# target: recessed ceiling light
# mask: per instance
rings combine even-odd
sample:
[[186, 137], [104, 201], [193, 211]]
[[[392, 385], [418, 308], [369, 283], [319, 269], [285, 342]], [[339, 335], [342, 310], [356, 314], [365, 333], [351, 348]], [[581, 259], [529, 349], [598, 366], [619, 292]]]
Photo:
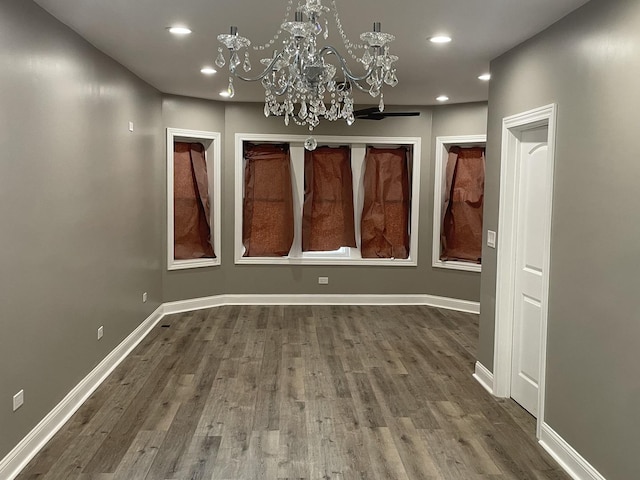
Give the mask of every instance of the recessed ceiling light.
[[440, 102], [444, 102], [449, 100], [449, 97], [445, 95], [441, 95], [436, 98], [436, 100]]
[[207, 66], [205, 67], [204, 67], [200, 70], [201, 72], [202, 73], [206, 75], [211, 75], [216, 73], [217, 72], [213, 67]]
[[490, 73], [486, 73], [481, 75], [477, 78], [483, 81], [489, 81], [491, 79], [491, 75]]
[[221, 97], [225, 97], [225, 98], [230, 96], [230, 94], [228, 90], [222, 90], [224, 91], [220, 91], [219, 94]]
[[182, 26], [173, 26], [167, 28], [169, 32], [175, 35], [187, 35], [193, 32], [192, 31], [192, 30], [186, 27]]
[[429, 38], [429, 39], [432, 43], [436, 43], [441, 44], [448, 43], [452, 41], [452, 37], [445, 35], [436, 35]]

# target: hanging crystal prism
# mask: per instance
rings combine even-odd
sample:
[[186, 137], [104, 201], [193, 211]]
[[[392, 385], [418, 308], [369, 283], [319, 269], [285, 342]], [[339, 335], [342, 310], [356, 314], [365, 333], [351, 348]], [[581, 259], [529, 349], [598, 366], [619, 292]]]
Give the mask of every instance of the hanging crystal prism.
[[221, 47], [219, 47], [218, 50], [218, 55], [215, 61], [216, 66], [218, 66], [220, 68], [224, 67], [224, 66], [226, 63], [223, 53], [223, 51]]
[[308, 112], [307, 109], [307, 105], [305, 101], [303, 100], [298, 114], [299, 118], [304, 120], [307, 116]]
[[227, 91], [228, 95], [228, 98], [233, 98], [235, 94], [235, 91], [233, 83], [233, 77], [229, 77], [229, 83]]
[[264, 109], [264, 113], [265, 117], [269, 117], [270, 113], [270, 111], [269, 106], [267, 102], [265, 102]]
[[308, 137], [305, 141], [304, 145], [306, 150], [311, 151], [315, 150], [317, 147], [317, 140], [313, 137]]
[[230, 69], [233, 70], [240, 64], [240, 60], [238, 55], [237, 52], [234, 52], [231, 57], [230, 60]]
[[328, 39], [329, 35], [328, 25], [328, 21], [325, 17], [325, 26], [323, 34], [323, 36], [325, 40]]
[[395, 69], [392, 74], [391, 82], [389, 84], [391, 87], [395, 87], [398, 83], [399, 82], [395, 72]]
[[245, 72], [248, 72], [252, 69], [249, 58], [249, 53], [247, 52], [245, 52], [244, 62], [243, 64], [243, 68]]
[[367, 49], [363, 55], [361, 59], [361, 62], [366, 66], [367, 66], [371, 63], [372, 59], [372, 57], [368, 49]]
[[384, 94], [381, 93], [380, 95], [379, 110], [381, 112], [383, 112], [385, 107], [384, 100]]

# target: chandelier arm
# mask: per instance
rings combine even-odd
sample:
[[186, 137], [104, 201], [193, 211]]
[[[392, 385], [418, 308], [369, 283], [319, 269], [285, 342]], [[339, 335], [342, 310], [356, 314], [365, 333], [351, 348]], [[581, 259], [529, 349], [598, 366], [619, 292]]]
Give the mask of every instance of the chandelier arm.
[[345, 60], [333, 46], [328, 45], [322, 48], [319, 53], [320, 56], [326, 53], [333, 53], [338, 59], [340, 63], [341, 68], [347, 78], [352, 81], [356, 82], [360, 81], [365, 80], [375, 71], [375, 67], [369, 67], [366, 73], [362, 76], [357, 76], [352, 73], [347, 65]]
[[260, 74], [254, 77], [246, 77], [236, 72], [235, 67], [232, 71], [230, 68], [230, 73], [235, 77], [241, 80], [249, 82], [260, 81], [266, 76], [273, 71], [273, 67], [277, 61], [282, 57], [282, 51], [273, 57], [271, 61]]
[[368, 88], [362, 87], [359, 83], [359, 82], [353, 79], [350, 79], [351, 83], [352, 86], [353, 84], [356, 88], [365, 93], [369, 93], [370, 89]]

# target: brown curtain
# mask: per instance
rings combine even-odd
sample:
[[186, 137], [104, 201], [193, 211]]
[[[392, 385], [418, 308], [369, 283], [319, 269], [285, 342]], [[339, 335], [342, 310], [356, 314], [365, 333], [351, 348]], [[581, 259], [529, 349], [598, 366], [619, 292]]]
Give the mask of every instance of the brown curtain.
[[455, 146], [450, 148], [446, 171], [446, 183], [443, 225], [441, 237], [441, 260], [457, 260], [481, 263], [482, 239], [483, 207], [485, 162], [485, 152], [483, 147], [464, 148]]
[[320, 147], [313, 151], [305, 151], [305, 191], [302, 226], [302, 251], [333, 251], [345, 246], [356, 247], [354, 222], [353, 193], [350, 151], [348, 146], [334, 148], [330, 147]]
[[181, 259], [216, 258], [211, 243], [210, 216], [210, 209], [208, 191], [208, 180], [204, 146], [199, 143], [174, 142], [174, 257], [177, 261]]
[[364, 203], [361, 224], [361, 231], [362, 241], [361, 250], [363, 258], [393, 258], [404, 259], [408, 258], [410, 237], [409, 228], [409, 211], [410, 199], [409, 168], [406, 148], [387, 149], [368, 147], [365, 161], [364, 188]]
[[246, 143], [244, 148], [245, 170], [243, 217], [243, 243], [246, 250], [244, 256], [287, 256], [291, 248], [294, 234], [293, 209], [293, 200], [289, 145], [262, 144], [258, 145]]

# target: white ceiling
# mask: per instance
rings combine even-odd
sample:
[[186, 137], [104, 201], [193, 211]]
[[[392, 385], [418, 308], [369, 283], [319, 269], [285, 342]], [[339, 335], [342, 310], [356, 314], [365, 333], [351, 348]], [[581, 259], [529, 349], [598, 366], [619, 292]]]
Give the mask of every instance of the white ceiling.
[[[401, 58], [397, 63], [399, 86], [385, 89], [385, 103], [400, 105], [432, 105], [439, 94], [447, 94], [453, 103], [487, 100], [489, 86], [476, 78], [489, 69], [489, 61], [539, 32], [588, 1], [586, 0], [336, 0], [345, 31], [352, 41], [359, 42], [360, 33], [371, 30], [374, 21], [382, 21], [382, 30], [397, 36], [390, 49]], [[251, 39], [254, 45], [266, 43], [275, 33], [285, 14], [287, 0], [256, 1], [252, 0], [34, 0], [40, 5], [87, 40], [162, 92], [188, 96], [221, 100], [217, 93], [226, 88], [227, 77], [222, 71], [210, 77], [199, 73], [202, 66], [213, 65], [218, 45], [216, 35], [227, 32], [231, 25], [238, 26], [240, 34]], [[263, 101], [263, 93], [259, 85], [237, 82], [235, 101]], [[185, 38], [177, 38], [167, 32], [166, 27], [176, 24], [188, 25], [194, 32]], [[426, 38], [441, 32], [449, 33], [454, 41], [447, 45], [433, 45]], [[341, 47], [341, 40], [330, 18], [330, 44]], [[251, 50], [254, 69], [259, 65], [259, 59], [271, 55]], [[364, 93], [356, 102], [373, 103]], [[323, 0], [323, 5], [330, 5], [331, 0]]]

